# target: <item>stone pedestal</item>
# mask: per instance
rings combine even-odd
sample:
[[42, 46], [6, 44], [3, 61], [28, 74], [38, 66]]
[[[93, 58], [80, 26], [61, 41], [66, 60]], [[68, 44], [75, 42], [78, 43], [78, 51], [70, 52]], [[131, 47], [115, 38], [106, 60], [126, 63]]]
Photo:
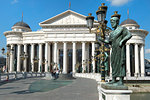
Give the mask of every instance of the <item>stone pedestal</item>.
[[102, 88], [99, 84], [98, 88], [99, 96], [99, 100], [130, 100], [130, 94], [133, 92], [130, 90], [110, 90]]
[[47, 72], [44, 79], [49, 80], [53, 79], [52, 75], [50, 74], [52, 73]]

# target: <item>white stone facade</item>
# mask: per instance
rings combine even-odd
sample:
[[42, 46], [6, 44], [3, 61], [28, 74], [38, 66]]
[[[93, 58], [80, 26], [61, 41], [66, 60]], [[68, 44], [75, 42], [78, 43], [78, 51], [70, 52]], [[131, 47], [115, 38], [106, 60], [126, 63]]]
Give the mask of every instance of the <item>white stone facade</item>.
[[145, 70], [144, 55], [145, 39], [146, 35], [147, 37], [148, 31], [141, 29], [139, 29], [140, 26], [136, 24], [124, 24], [126, 25], [122, 25], [122, 26], [127, 28], [130, 32], [132, 34], [132, 38], [131, 39], [127, 41], [126, 46], [126, 66], [127, 76], [137, 76], [140, 77], [138, 76], [142, 77], [145, 76]]
[[[60, 68], [62, 71], [62, 73], [68, 73], [73, 72], [73, 73], [77, 72], [77, 65], [81, 67], [82, 71], [81, 72], [95, 73], [97, 69], [96, 68], [96, 64], [95, 60], [91, 60], [89, 59], [93, 59], [94, 55], [95, 47], [96, 35], [93, 33], [89, 33], [89, 31], [87, 27], [86, 26], [86, 16], [77, 13], [71, 10], [68, 10], [64, 12], [51, 18], [40, 23], [39, 24], [42, 28], [41, 30], [37, 31], [30, 31], [32, 30], [26, 27], [18, 27], [14, 26], [12, 27], [12, 31], [8, 31], [4, 32], [5, 37], [6, 35], [7, 40], [7, 44], [11, 45], [11, 48], [15, 48], [15, 53], [10, 53], [9, 60], [9, 72], [17, 71], [18, 72], [24, 71], [31, 72], [47, 72], [51, 70], [56, 68]], [[145, 72], [144, 61], [144, 50], [145, 38], [148, 33], [147, 31], [141, 29], [135, 28], [133, 29], [129, 29], [133, 36], [132, 37], [127, 43], [127, 72], [130, 77], [133, 73], [138, 73], [142, 76], [143, 76]], [[135, 49], [134, 50], [135, 56], [136, 56], [134, 60], [136, 64], [135, 65], [134, 71], [131, 72], [131, 54], [130, 45], [133, 44]], [[21, 59], [20, 55], [24, 54], [23, 53], [28, 55], [28, 57], [27, 58]], [[16, 60], [17, 64], [15, 67], [14, 60], [15, 58]], [[128, 28], [128, 26], [122, 25], [124, 26]], [[97, 24], [94, 25], [97, 26]]]

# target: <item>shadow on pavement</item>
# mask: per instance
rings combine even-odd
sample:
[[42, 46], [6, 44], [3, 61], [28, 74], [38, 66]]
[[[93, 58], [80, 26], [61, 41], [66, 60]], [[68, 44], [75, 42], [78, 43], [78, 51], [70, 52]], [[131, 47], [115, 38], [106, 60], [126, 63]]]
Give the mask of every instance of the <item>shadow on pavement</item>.
[[28, 90], [21, 90], [23, 91], [18, 91], [10, 93], [11, 94], [28, 94], [35, 93]]
[[1, 89], [14, 89], [19, 87], [6, 87], [4, 88], [0, 88]]

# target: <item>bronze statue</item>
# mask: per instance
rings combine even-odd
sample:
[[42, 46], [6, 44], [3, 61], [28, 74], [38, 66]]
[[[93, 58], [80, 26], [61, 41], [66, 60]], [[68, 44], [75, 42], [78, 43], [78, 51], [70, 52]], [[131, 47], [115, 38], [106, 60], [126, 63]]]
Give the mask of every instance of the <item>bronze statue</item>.
[[[128, 40], [133, 36], [130, 33], [125, 27], [119, 26], [119, 22], [120, 18], [121, 15], [117, 14], [117, 11], [115, 11], [115, 14], [111, 16], [110, 23], [111, 21], [111, 25], [114, 30], [110, 33], [109, 38], [109, 40], [102, 41], [109, 44], [110, 44], [112, 49], [111, 55], [111, 59], [112, 75], [112, 81], [107, 84], [110, 84], [114, 86], [119, 86], [123, 85], [123, 80], [126, 75], [126, 45], [125, 45], [127, 41]], [[116, 81], [116, 78], [119, 77], [119, 81]]]

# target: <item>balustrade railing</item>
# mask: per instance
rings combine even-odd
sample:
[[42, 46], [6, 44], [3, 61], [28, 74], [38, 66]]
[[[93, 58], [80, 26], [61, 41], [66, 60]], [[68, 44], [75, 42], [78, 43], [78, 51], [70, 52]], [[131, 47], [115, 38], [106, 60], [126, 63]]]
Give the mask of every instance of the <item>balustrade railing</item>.
[[39, 73], [25, 72], [18, 72], [20, 73], [16, 72], [18, 73], [1, 73], [0, 76], [0, 82], [8, 81], [13, 80], [23, 79], [28, 78], [42, 77], [45, 77], [45, 73]]

